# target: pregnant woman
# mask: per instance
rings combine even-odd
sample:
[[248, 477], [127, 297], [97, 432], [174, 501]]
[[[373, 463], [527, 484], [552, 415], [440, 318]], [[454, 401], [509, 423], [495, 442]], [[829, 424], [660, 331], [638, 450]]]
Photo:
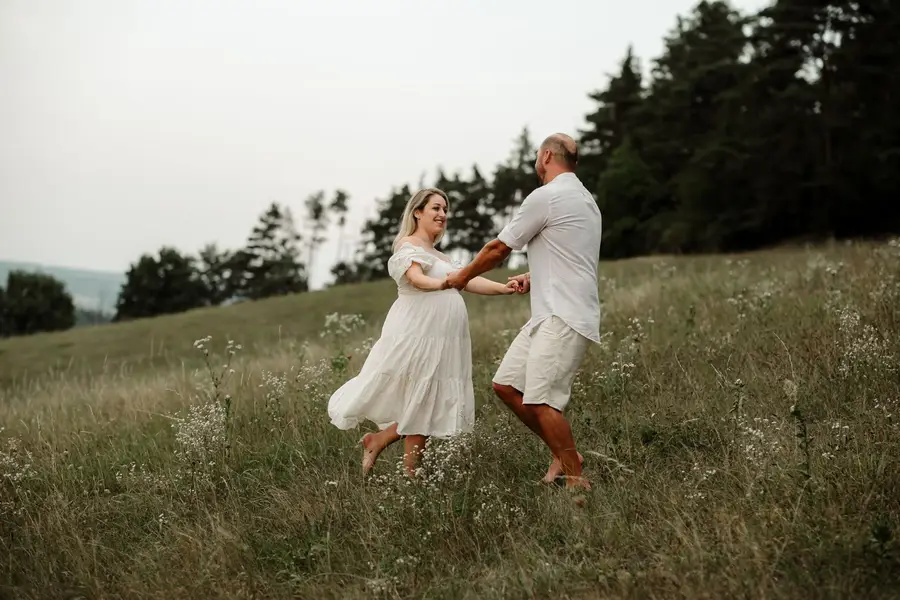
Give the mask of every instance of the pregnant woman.
[[[362, 471], [365, 475], [372, 469], [380, 452], [401, 438], [405, 438], [404, 463], [407, 473], [413, 478], [428, 436], [444, 438], [472, 430], [474, 420], [471, 345], [466, 305], [459, 291], [448, 286], [446, 276], [462, 267], [434, 248], [446, 230], [449, 206], [447, 195], [439, 189], [427, 188], [414, 194], [406, 205], [388, 265], [389, 274], [397, 282], [398, 296], [387, 315], [380, 337], [373, 347], [359, 374], [340, 387], [329, 400], [328, 411], [332, 424], [343, 430], [355, 428], [365, 419], [374, 422], [381, 431], [367, 434], [360, 440], [363, 447]], [[507, 295], [519, 292], [519, 283], [514, 280], [505, 285], [477, 276], [463, 290], [484, 295]]]

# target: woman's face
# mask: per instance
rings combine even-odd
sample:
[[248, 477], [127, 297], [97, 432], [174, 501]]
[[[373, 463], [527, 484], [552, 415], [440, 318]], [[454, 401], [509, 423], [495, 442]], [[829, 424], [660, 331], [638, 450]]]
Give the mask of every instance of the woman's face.
[[424, 207], [415, 213], [418, 219], [418, 228], [422, 230], [433, 238], [445, 230], [447, 218], [447, 206], [444, 198], [437, 194], [432, 194], [426, 201]]

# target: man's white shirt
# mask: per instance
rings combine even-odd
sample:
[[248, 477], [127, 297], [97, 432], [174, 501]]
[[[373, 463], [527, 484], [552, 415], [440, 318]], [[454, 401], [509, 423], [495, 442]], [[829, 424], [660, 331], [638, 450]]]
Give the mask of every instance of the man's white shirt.
[[531, 318], [524, 328], [532, 329], [551, 316], [557, 316], [578, 333], [595, 342], [599, 342], [600, 307], [598, 289], [598, 267], [602, 225], [602, 218], [596, 202], [574, 173], [562, 173], [527, 196], [510, 222], [498, 235], [499, 240], [514, 250], [520, 251], [526, 246], [531, 279]]

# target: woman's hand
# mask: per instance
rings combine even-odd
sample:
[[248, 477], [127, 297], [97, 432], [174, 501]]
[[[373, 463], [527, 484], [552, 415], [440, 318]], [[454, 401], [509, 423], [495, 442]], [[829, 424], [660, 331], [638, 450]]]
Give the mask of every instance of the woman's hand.
[[508, 278], [509, 281], [515, 281], [519, 284], [519, 288], [518, 293], [524, 294], [529, 292], [531, 287], [530, 280], [530, 272], [528, 273], [522, 274], [514, 276]]
[[503, 295], [509, 295], [519, 293], [521, 293], [521, 286], [518, 280], [513, 279], [508, 282], [504, 288]]

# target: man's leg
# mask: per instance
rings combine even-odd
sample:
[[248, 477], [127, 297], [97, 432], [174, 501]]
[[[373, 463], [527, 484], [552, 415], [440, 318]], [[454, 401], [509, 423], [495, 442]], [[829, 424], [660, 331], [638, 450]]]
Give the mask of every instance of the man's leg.
[[576, 449], [570, 425], [563, 413], [570, 399], [572, 384], [587, 348], [588, 340], [573, 330], [563, 321], [557, 317], [552, 317], [542, 323], [532, 341], [526, 366], [527, 380], [522, 400], [523, 410], [531, 412], [544, 440], [555, 457], [544, 480], [551, 481], [561, 472], [567, 477], [567, 487], [589, 487], [586, 481], [582, 480], [582, 458]]
[[562, 413], [554, 408], [546, 404], [527, 406], [532, 409], [544, 434], [543, 438], [549, 447], [554, 456], [558, 458], [563, 473], [567, 479], [566, 486], [570, 488], [579, 487], [590, 489], [588, 482], [582, 479], [582, 465], [581, 457], [576, 448], [570, 425]]
[[523, 394], [517, 389], [509, 385], [500, 384], [495, 382], [493, 388], [496, 394], [526, 426], [543, 439], [543, 436], [537, 416], [531, 408], [523, 404]]
[[[494, 383], [493, 388], [498, 397], [509, 407], [518, 418], [544, 441], [551, 450], [551, 463], [542, 481], [546, 483], [551, 483], [564, 472], [560, 458], [553, 450], [543, 431], [537, 409], [541, 407], [537, 405], [524, 405], [522, 392], [511, 386]], [[583, 457], [577, 453], [578, 464], [583, 464]]]

